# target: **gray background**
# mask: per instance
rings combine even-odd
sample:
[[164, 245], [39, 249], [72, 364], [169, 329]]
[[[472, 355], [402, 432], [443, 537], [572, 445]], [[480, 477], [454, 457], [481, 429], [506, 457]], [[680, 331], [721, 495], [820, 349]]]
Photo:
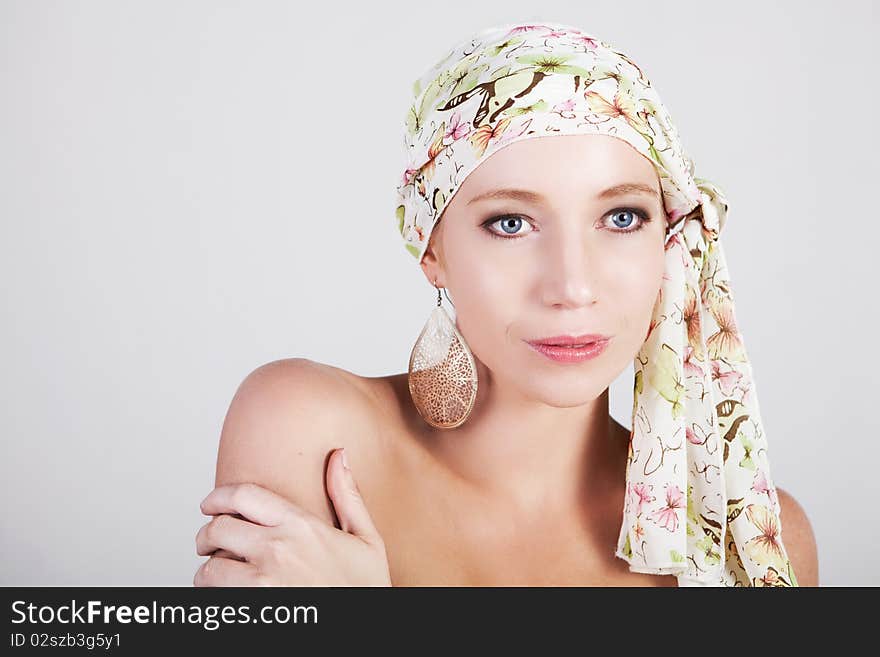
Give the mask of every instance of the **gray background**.
[[[0, 585], [190, 585], [199, 563], [193, 537], [205, 520], [197, 505], [212, 488], [219, 430], [235, 388], [252, 369], [268, 361], [300, 355], [370, 376], [406, 371], [410, 349], [436, 298], [396, 231], [393, 191], [403, 166], [400, 134], [412, 82], [459, 40], [488, 25], [523, 20], [570, 22], [612, 43], [644, 68], [669, 108], [700, 175], [718, 182], [728, 193], [732, 211], [724, 235], [740, 326], [754, 369], [775, 482], [801, 501], [817, 534], [822, 585], [880, 584], [871, 556], [878, 543], [876, 351], [877, 153], [876, 9], [873, 2], [541, 2], [429, 3], [158, 2], [3, 2], [0, 6], [0, 233], [2, 500]], [[612, 386], [612, 413], [629, 427], [631, 369]]]

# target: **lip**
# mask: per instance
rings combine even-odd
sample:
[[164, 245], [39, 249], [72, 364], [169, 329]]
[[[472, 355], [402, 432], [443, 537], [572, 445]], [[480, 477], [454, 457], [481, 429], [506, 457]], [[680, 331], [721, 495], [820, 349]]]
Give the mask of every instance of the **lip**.
[[[582, 347], [556, 346], [540, 342], [526, 341], [534, 350], [546, 357], [556, 362], [565, 363], [578, 363], [587, 361], [597, 357], [602, 354], [610, 339], [606, 337], [601, 339], [595, 339]], [[570, 341], [569, 344], [579, 344], [575, 341]], [[579, 340], [585, 341], [583, 337], [578, 337]], [[556, 341], [559, 338], [547, 338]]]
[[582, 344], [601, 341], [610, 339], [609, 337], [599, 334], [583, 334], [575, 336], [567, 335], [563, 335], [547, 337], [527, 341], [531, 344], [567, 345]]

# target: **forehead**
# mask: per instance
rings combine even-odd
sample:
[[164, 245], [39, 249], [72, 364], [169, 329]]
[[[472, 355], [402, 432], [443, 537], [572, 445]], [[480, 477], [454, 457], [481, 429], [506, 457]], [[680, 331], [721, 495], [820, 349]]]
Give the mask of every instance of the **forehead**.
[[488, 157], [473, 170], [461, 185], [461, 191], [464, 196], [476, 195], [500, 183], [551, 190], [575, 186], [580, 189], [602, 189], [623, 181], [646, 183], [659, 189], [659, 176], [654, 166], [648, 159], [625, 140], [604, 134], [588, 135], [579, 134], [533, 137], [510, 143]]

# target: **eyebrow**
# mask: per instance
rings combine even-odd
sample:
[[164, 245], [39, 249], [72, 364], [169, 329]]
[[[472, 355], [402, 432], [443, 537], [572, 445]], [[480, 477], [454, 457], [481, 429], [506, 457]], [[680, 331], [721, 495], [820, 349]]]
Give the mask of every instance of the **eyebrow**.
[[[502, 188], [485, 192], [474, 197], [468, 201], [468, 205], [482, 200], [506, 198], [527, 202], [540, 203], [546, 200], [544, 196], [536, 192], [528, 190], [508, 188]], [[640, 183], [622, 183], [603, 190], [596, 195], [596, 199], [605, 199], [628, 194], [642, 194], [651, 196], [658, 200], [662, 200], [656, 188]]]

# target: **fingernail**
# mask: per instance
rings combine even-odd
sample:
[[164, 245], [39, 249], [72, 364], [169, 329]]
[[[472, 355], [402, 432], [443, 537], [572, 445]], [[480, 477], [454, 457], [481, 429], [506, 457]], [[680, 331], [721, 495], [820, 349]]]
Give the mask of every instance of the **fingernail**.
[[341, 452], [342, 464], [346, 470], [350, 470], [349, 464], [347, 458], [346, 453], [344, 447], [340, 450]]

